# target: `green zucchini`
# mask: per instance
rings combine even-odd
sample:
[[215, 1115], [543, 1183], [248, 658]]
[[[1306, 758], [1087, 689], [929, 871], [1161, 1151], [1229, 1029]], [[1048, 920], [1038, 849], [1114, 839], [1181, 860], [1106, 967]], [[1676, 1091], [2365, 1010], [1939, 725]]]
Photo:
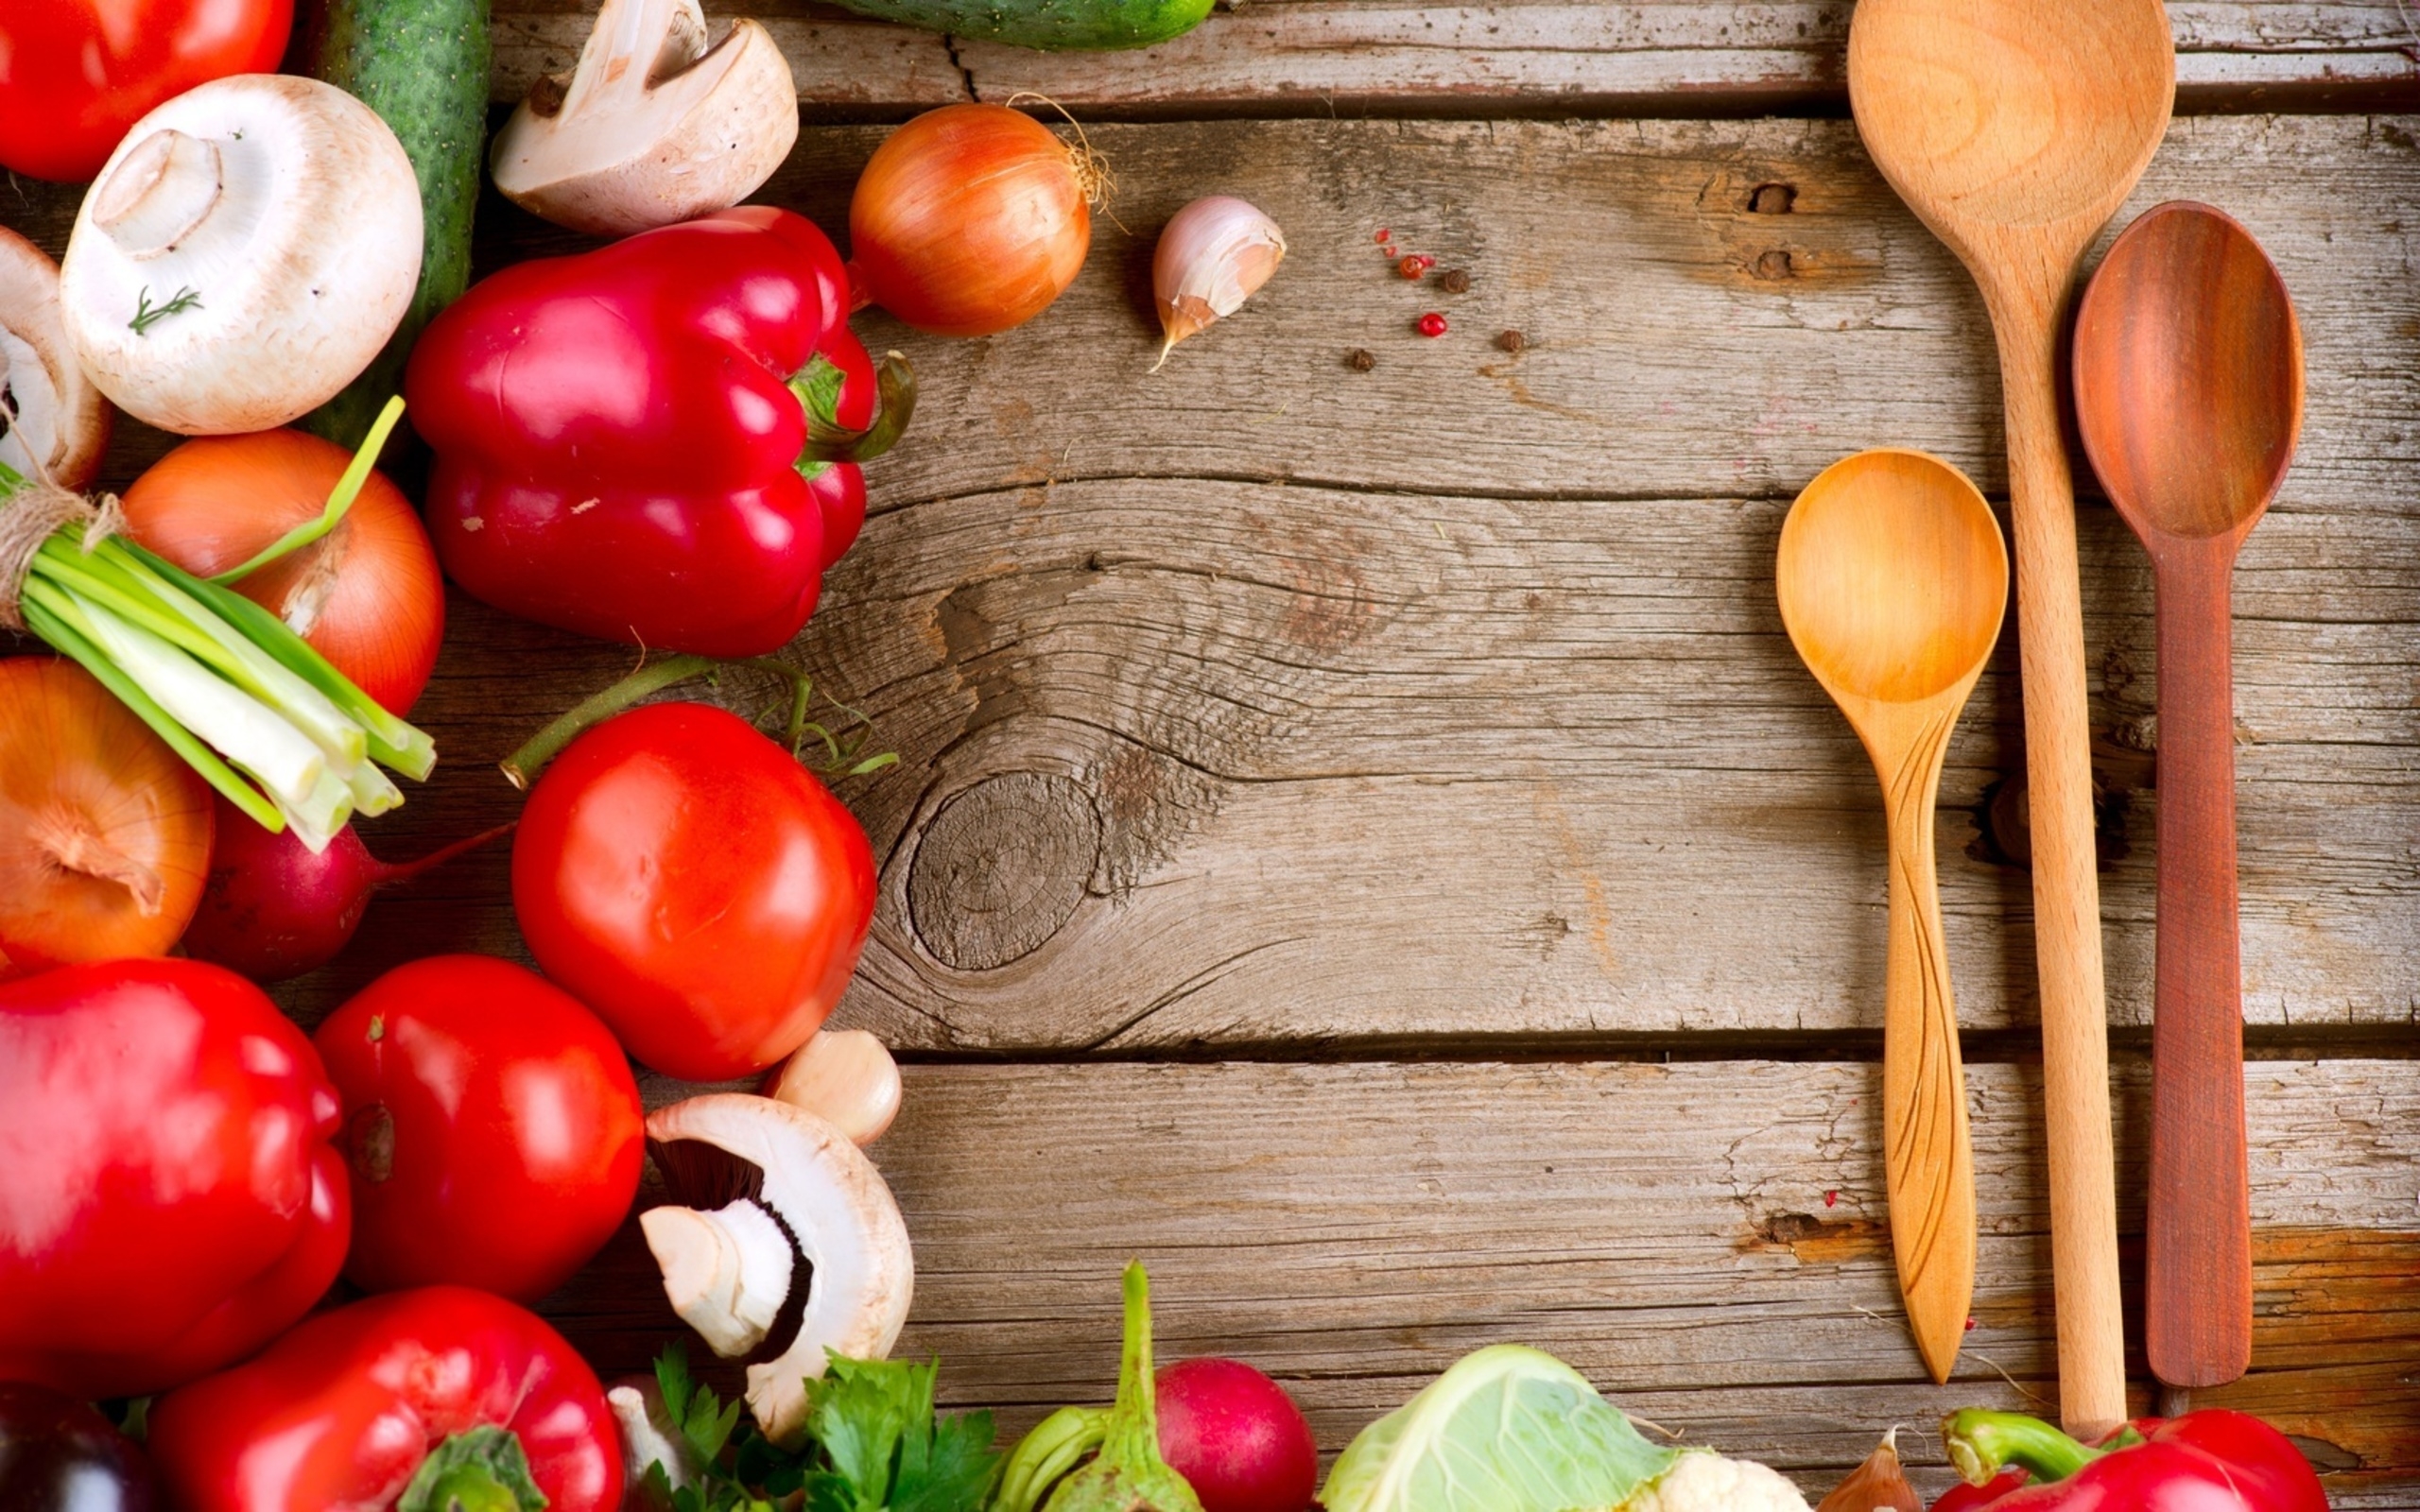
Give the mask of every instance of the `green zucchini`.
[[424, 257], [417, 295], [391, 340], [357, 380], [301, 422], [303, 428], [348, 448], [358, 446], [389, 397], [400, 391], [409, 351], [431, 317], [461, 295], [469, 281], [472, 223], [483, 171], [491, 48], [489, 0], [310, 0], [297, 51], [304, 73], [350, 92], [375, 111], [397, 134], [418, 175], [424, 208]]
[[862, 14], [975, 40], [997, 42], [1042, 51], [1096, 51], [1145, 47], [1192, 30], [1209, 14], [1213, 0], [838, 0], [846, 9]]

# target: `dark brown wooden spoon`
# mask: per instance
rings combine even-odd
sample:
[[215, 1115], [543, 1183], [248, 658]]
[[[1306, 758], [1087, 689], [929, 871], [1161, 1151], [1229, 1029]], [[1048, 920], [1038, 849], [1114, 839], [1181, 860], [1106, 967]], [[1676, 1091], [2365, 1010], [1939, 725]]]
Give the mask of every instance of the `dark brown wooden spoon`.
[[2215, 1386], [2239, 1378], [2249, 1366], [2252, 1300], [2238, 945], [2229, 598], [2233, 560], [2284, 479], [2299, 434], [2304, 400], [2302, 348], [2295, 313], [2277, 269], [2247, 231], [2217, 209], [2179, 200], [2146, 211], [2115, 243], [2081, 302], [2074, 344], [2074, 389], [2084, 447], [2107, 494], [2152, 557], [2156, 598], [2157, 765], [2157, 928], [2147, 1253], [2147, 1348], [2153, 1373], [2175, 1387]]

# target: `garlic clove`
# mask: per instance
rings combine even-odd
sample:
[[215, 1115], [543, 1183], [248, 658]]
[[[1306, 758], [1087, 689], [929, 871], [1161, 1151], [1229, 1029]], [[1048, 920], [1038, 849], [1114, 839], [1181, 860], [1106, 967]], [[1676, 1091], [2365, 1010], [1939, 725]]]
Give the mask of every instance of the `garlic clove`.
[[1155, 372], [1175, 345], [1234, 312], [1270, 277], [1286, 252], [1282, 232], [1270, 218], [1245, 200], [1219, 195], [1196, 200], [1180, 210], [1163, 231], [1153, 257], [1154, 301], [1164, 326], [1165, 341]]

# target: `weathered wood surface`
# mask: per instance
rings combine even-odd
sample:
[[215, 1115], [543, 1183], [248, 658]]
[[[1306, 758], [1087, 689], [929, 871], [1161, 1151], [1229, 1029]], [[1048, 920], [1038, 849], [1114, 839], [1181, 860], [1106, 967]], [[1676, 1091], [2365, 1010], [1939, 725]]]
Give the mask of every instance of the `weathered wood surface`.
[[[930, 341], [870, 317], [869, 338], [908, 349], [925, 380], [917, 431], [872, 471], [875, 514], [800, 647], [831, 690], [873, 713], [902, 766], [848, 791], [884, 859], [884, 902], [851, 1014], [908, 1049], [1116, 1051], [1399, 1038], [1873, 1030], [1880, 1022], [1882, 824], [1863, 756], [1779, 631], [1770, 564], [1787, 498], [1823, 465], [1863, 444], [1919, 445], [2003, 490], [1990, 350], [1972, 286], [1878, 182], [1844, 122], [1562, 124], [1239, 123], [1102, 129], [1128, 190], [1075, 290], [1032, 327], [981, 343]], [[2411, 207], [2420, 170], [2409, 122], [2207, 117], [2178, 124], [2137, 200], [2190, 195], [2226, 206], [2263, 237], [2298, 298], [2309, 347], [2310, 417], [2296, 471], [2244, 558], [2236, 593], [2247, 1012], [2256, 1025], [2410, 1025], [2420, 928], [2420, 712], [2411, 693], [2420, 654], [2420, 311]], [[505, 817], [515, 797], [486, 771], [540, 716], [611, 677], [627, 657], [458, 605], [439, 679], [422, 710], [450, 766], [378, 833], [389, 851]], [[2145, 1022], [2152, 972], [2151, 598], [2140, 551], [2101, 505], [2083, 514], [2097, 707], [2131, 849], [2105, 879], [2114, 1018]], [[1941, 829], [1953, 972], [1970, 1029], [2030, 1023], [2032, 954], [2024, 876], [1968, 854], [1973, 808], [2020, 751], [2012, 647], [2004, 646], [1951, 748]], [[1151, 232], [1184, 198], [1216, 187], [1260, 200], [1290, 230], [1290, 258], [1254, 302], [1144, 379], [1152, 339], [1138, 290]], [[302, 999], [320, 1005], [433, 938], [515, 950], [493, 857], [380, 903], [386, 924]], [[770, 195], [834, 226], [875, 130], [811, 130]], [[1379, 225], [1476, 280], [1459, 299], [1391, 277], [1370, 236]], [[500, 209], [488, 217], [487, 263], [578, 242]], [[56, 246], [73, 197], [37, 190], [30, 227]], [[1425, 342], [1409, 322], [1431, 304], [1451, 312], [1455, 333]], [[122, 479], [161, 443], [132, 435], [112, 465]], [[1490, 344], [1508, 326], [1531, 334], [1518, 357]]]
[[[843, 1014], [923, 1059], [900, 1127], [876, 1150], [917, 1235], [924, 1277], [909, 1348], [942, 1351], [952, 1400], [998, 1405], [1013, 1429], [1057, 1402], [1104, 1397], [1114, 1362], [1114, 1270], [1131, 1253], [1154, 1263], [1167, 1350], [1246, 1353], [1303, 1394], [1329, 1451], [1469, 1345], [1522, 1335], [1564, 1352], [1649, 1419], [1791, 1466], [1814, 1487], [1933, 1403], [1894, 1313], [1871, 1110], [1877, 1068], [1831, 1062], [1879, 1022], [1882, 824], [1863, 756], [1780, 634], [1771, 555], [1788, 498], [1824, 463], [1869, 443], [1926, 446], [2003, 492], [1988, 345], [1969, 285], [1874, 177], [1846, 122], [1452, 125], [1297, 122], [1098, 128], [1126, 189], [1077, 288], [1033, 327], [983, 343], [931, 342], [872, 316], [868, 338], [908, 350], [925, 380], [917, 431], [873, 472], [875, 514], [798, 651], [832, 691], [873, 711], [901, 767], [843, 787], [885, 863], [876, 942]], [[2258, 117], [2180, 122], [2138, 201], [2190, 194], [2244, 218], [2284, 266], [2311, 342], [2311, 414], [2301, 464], [2245, 557], [2237, 599], [2248, 1011], [2270, 1045], [2346, 1028], [2407, 1045], [2419, 937], [2420, 291], [2412, 283], [2415, 122]], [[2284, 1419], [2333, 1468], [2339, 1507], [2420, 1508], [2420, 1177], [2415, 1063], [2334, 1060], [2253, 1068], [2259, 1369], [2225, 1399]], [[516, 624], [458, 598], [425, 719], [447, 765], [371, 838], [392, 856], [506, 817], [519, 801], [490, 767], [540, 720], [628, 666], [631, 653]], [[2097, 504], [2083, 512], [2097, 711], [2132, 850], [2107, 877], [2115, 1017], [2139, 1025], [2151, 986], [2150, 584], [2136, 549]], [[1960, 1398], [2022, 1402], [2049, 1374], [2034, 1082], [2020, 1067], [1971, 1071], [1985, 1215], [1982, 1286]], [[1953, 963], [1970, 1031], [2028, 1024], [2031, 954], [2022, 874], [1963, 855], [1971, 807], [2017, 753], [2015, 688], [2004, 654], [1953, 747], [1941, 822]], [[1292, 255], [1255, 301], [1147, 380], [1149, 238], [1184, 198], [1241, 192], [1288, 226]], [[285, 999], [306, 1022], [386, 966], [441, 948], [517, 954], [500, 850], [380, 901], [356, 949]], [[612, 1369], [639, 1365], [672, 1330], [629, 1234], [551, 1309]], [[1135, 1064], [1135, 1057], [1314, 1057], [1360, 1046], [1463, 1057], [1507, 1043], [1563, 1052], [1811, 1055], [1799, 1064]], [[849, 184], [879, 132], [812, 129], [769, 195], [838, 230]], [[1476, 280], [1456, 299], [1389, 277], [1370, 237], [1378, 225]], [[582, 245], [493, 203], [482, 208], [482, 265]], [[0, 197], [0, 219], [59, 248], [74, 194], [29, 184]], [[2124, 1194], [2140, 1203], [2139, 1071], [2125, 1072]], [[130, 426], [110, 468], [121, 484], [166, 443]], [[1427, 307], [1454, 318], [1443, 341], [1409, 334]]]
[[[1040, 92], [1092, 118], [1398, 114], [1485, 116], [1599, 113], [1687, 116], [1841, 110], [1845, 103], [1844, 47], [1851, 0], [1740, 4], [1726, 0], [1660, 0], [1621, 6], [1531, 0], [1463, 5], [1340, 0], [1253, 0], [1220, 9], [1191, 34], [1153, 48], [1114, 55], [1052, 55], [929, 34], [860, 18], [815, 0], [710, 0], [709, 14], [760, 17], [790, 60], [804, 109], [821, 119], [887, 118], [965, 98], [1002, 101], [1022, 91]], [[2391, 0], [2221, 0], [2169, 5], [2183, 110], [2408, 108], [2420, 91], [2420, 40]], [[493, 97], [517, 102], [537, 76], [567, 67], [585, 38], [596, 0], [497, 0]]]
[[[1685, 1438], [1770, 1459], [1822, 1490], [1893, 1420], [1911, 1425], [1928, 1487], [1947, 1481], [1929, 1426], [1942, 1409], [1979, 1401], [2037, 1409], [2052, 1376], [2036, 1073], [1986, 1065], [1970, 1077], [1983, 1262], [1971, 1334], [1953, 1383], [1930, 1385], [1899, 1314], [1884, 1214], [1876, 1066], [1554, 1064], [909, 1067], [902, 1118], [873, 1152], [907, 1212], [919, 1263], [918, 1297], [903, 1352], [939, 1352], [952, 1402], [994, 1407], [1011, 1433], [1060, 1403], [1106, 1400], [1115, 1369], [1116, 1269], [1131, 1256], [1150, 1265], [1162, 1357], [1225, 1351], [1254, 1360], [1301, 1398], [1328, 1453], [1468, 1349], [1511, 1338], [1566, 1357], [1629, 1410]], [[2259, 1317], [2253, 1374], [2196, 1400], [2258, 1411], [2299, 1438], [2350, 1489], [2420, 1464], [2420, 1065], [2407, 1060], [2256, 1066], [2249, 1080]], [[627, 1234], [603, 1264], [549, 1303], [610, 1370], [640, 1367], [661, 1340], [667, 1312]], [[2147, 1098], [2139, 1071], [2119, 1074], [2122, 1189], [2139, 1194]]]

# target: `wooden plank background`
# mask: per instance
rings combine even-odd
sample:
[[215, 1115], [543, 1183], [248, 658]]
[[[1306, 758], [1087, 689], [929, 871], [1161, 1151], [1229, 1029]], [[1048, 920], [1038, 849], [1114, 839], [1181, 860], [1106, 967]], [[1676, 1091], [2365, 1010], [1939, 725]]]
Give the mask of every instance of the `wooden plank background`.
[[[1117, 1264], [1152, 1263], [1167, 1351], [1243, 1353], [1298, 1392], [1329, 1452], [1468, 1347], [1517, 1336], [1562, 1352], [1634, 1412], [1683, 1437], [1772, 1459], [1819, 1493], [1885, 1429], [1971, 1400], [2036, 1406], [2052, 1391], [2027, 885], [1979, 816], [2022, 756], [2013, 640], [2002, 646], [1949, 753], [1941, 860], [1984, 1196], [1976, 1329], [1955, 1383], [1930, 1388], [1897, 1321], [1876, 1147], [1882, 937], [1881, 824], [1872, 774], [1779, 629], [1770, 561], [1788, 500], [1822, 465], [1866, 444], [1924, 446], [2004, 495], [1992, 352], [1972, 288], [1875, 175], [1841, 112], [1845, 3], [1436, 6], [1256, 0], [1143, 55], [1055, 59], [864, 23], [801, 0], [751, 0], [790, 55], [810, 122], [884, 121], [946, 100], [1042, 90], [1079, 112], [1121, 183], [1079, 284], [1040, 321], [990, 341], [938, 342], [869, 314], [859, 329], [917, 363], [925, 398], [909, 439], [872, 470], [873, 517], [795, 652], [832, 693], [871, 713], [900, 766], [841, 786], [883, 862], [875, 936], [839, 1021], [875, 1029], [911, 1062], [901, 1125], [876, 1149], [920, 1246], [919, 1300], [906, 1348], [942, 1352], [945, 1398], [997, 1408], [1009, 1429], [1110, 1390]], [[2132, 206], [2194, 197], [2238, 215], [2277, 257], [2306, 325], [2311, 408], [2298, 464], [2238, 575], [2238, 721], [2259, 1317], [2254, 1375], [2209, 1398], [2271, 1415], [2306, 1443], [2342, 1506], [2420, 1508], [2420, 287], [2413, 284], [2419, 118], [2420, 78], [2396, 5], [2173, 4], [2185, 110]], [[2151, 602], [2141, 555], [2103, 505], [2081, 513], [2109, 862], [2104, 881], [2126, 1228], [2137, 1234], [2152, 953]], [[456, 596], [440, 674], [420, 710], [446, 765], [370, 839], [396, 857], [509, 816], [518, 801], [491, 765], [541, 721], [627, 667], [631, 654], [516, 623]], [[1177, 205], [1211, 191], [1253, 198], [1288, 229], [1288, 261], [1253, 302], [1150, 376], [1149, 249]], [[386, 967], [439, 948], [518, 954], [500, 852], [471, 858], [380, 902], [354, 952], [284, 998], [307, 1023]], [[610, 1369], [636, 1367], [674, 1328], [631, 1229], [547, 1308]], [[837, 232], [877, 128], [818, 123], [765, 194]], [[497, 100], [570, 59], [587, 27], [583, 0], [497, 0]], [[492, 200], [480, 213], [481, 267], [587, 245]], [[21, 183], [0, 218], [58, 250], [77, 192]], [[1376, 228], [1473, 279], [1458, 297], [1391, 275]], [[121, 485], [170, 442], [128, 425], [109, 469]], [[1410, 322], [1434, 307], [1454, 330], [1430, 342]], [[1920, 1434], [1926, 1486], [1948, 1474]]]

